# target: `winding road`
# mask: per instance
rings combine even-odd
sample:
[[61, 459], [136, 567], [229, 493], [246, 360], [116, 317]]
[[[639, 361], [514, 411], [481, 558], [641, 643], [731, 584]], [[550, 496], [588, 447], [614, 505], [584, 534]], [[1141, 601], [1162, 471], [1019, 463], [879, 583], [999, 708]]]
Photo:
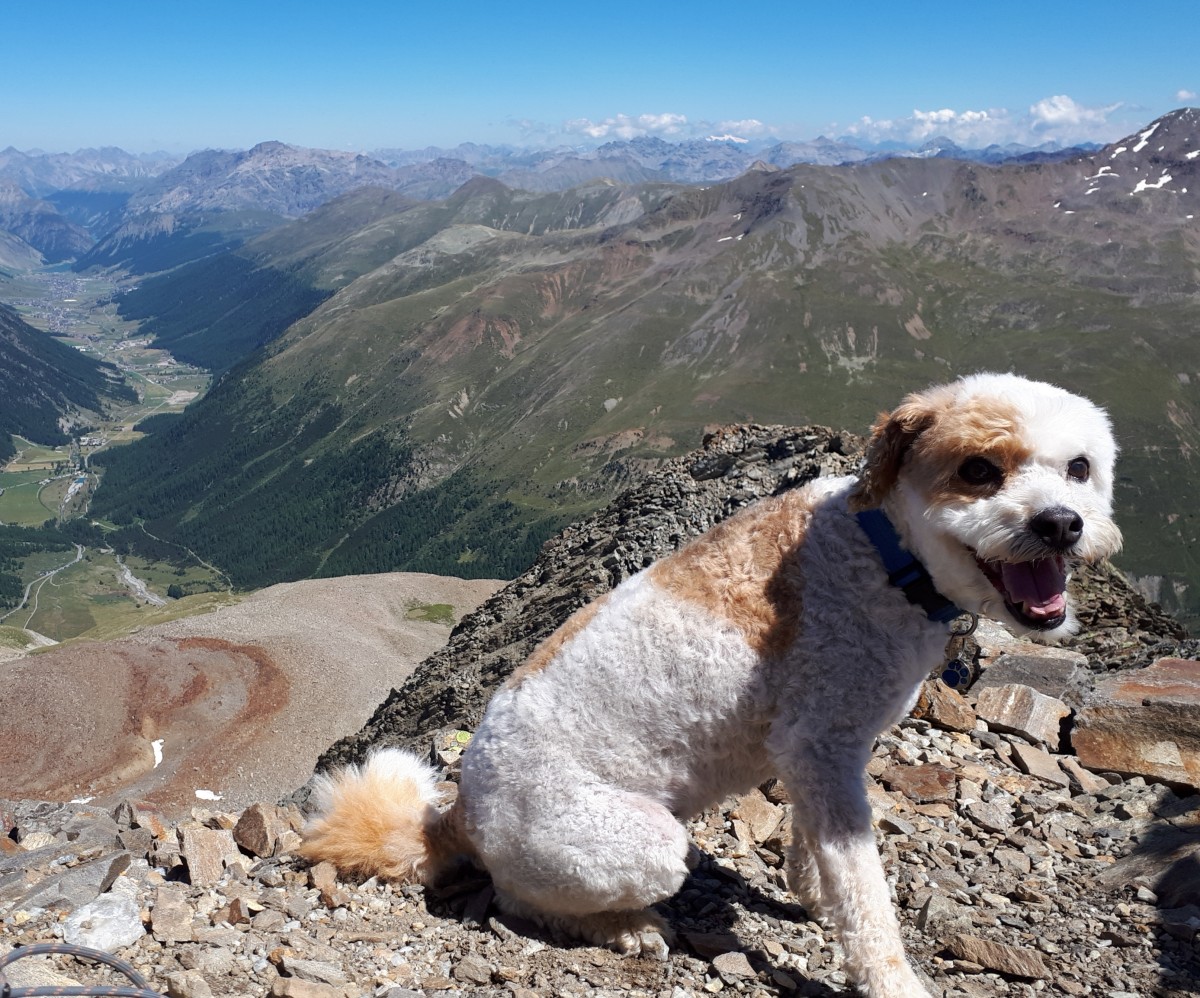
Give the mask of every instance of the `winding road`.
[[76, 555], [73, 560], [48, 571], [30, 582], [26, 587], [20, 604], [4, 615], [0, 615], [0, 623], [24, 609], [33, 593], [33, 605], [29, 616], [26, 621], [26, 627], [38, 610], [38, 599], [42, 586], [55, 575], [81, 561], [84, 555], [85, 549], [83, 545], [76, 544]]

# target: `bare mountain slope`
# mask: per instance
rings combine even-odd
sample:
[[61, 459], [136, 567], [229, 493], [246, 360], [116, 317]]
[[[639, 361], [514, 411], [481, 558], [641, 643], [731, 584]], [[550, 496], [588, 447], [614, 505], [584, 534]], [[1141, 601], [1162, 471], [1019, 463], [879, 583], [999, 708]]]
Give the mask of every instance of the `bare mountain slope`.
[[393, 574], [285, 584], [267, 589], [211, 614], [177, 620], [124, 639], [69, 645], [0, 663], [0, 731], [0, 797], [63, 800], [93, 796], [112, 803], [124, 797], [144, 798], [176, 813], [185, 813], [201, 790], [219, 794], [229, 807], [279, 797], [307, 779], [318, 755], [332, 740], [356, 731], [391, 688], [402, 683], [415, 665], [443, 644], [451, 630], [442, 615], [460, 618], [493, 592], [501, 583], [418, 575]]

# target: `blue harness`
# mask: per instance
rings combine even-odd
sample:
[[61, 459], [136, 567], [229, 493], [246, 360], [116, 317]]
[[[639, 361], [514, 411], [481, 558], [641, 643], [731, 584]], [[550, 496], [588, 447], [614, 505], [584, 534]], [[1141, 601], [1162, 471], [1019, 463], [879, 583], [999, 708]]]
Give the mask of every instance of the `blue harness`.
[[940, 623], [949, 623], [965, 612], [939, 592], [924, 565], [901, 545], [900, 539], [892, 523], [881, 509], [859, 511], [856, 516], [861, 527], [878, 552], [888, 573], [888, 582], [902, 591], [909, 602], [923, 610], [929, 620]]

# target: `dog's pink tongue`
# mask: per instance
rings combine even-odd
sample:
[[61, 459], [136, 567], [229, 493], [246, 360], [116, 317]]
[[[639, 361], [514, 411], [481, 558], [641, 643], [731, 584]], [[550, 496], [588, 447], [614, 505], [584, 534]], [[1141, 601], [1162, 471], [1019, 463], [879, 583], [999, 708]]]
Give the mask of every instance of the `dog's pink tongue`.
[[1056, 559], [1045, 559], [1040, 561], [1001, 565], [1002, 578], [1008, 595], [1013, 602], [1023, 604], [1024, 610], [1029, 616], [1036, 618], [1049, 618], [1061, 615], [1065, 610], [1065, 597], [1066, 575]]

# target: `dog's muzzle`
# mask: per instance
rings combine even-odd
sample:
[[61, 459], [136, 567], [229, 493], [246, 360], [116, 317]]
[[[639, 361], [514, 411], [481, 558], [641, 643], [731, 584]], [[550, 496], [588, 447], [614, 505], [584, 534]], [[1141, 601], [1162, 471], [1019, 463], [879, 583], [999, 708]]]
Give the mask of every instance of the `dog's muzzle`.
[[1033, 629], [1050, 630], [1061, 626], [1067, 618], [1066, 584], [1068, 571], [1062, 554], [1070, 551], [1081, 538], [1084, 526], [1082, 517], [1075, 511], [1059, 505], [1042, 510], [1029, 520], [1029, 530], [1047, 550], [1044, 557], [1015, 562], [976, 560], [981, 570], [1004, 600], [1006, 607], [1016, 620]]

